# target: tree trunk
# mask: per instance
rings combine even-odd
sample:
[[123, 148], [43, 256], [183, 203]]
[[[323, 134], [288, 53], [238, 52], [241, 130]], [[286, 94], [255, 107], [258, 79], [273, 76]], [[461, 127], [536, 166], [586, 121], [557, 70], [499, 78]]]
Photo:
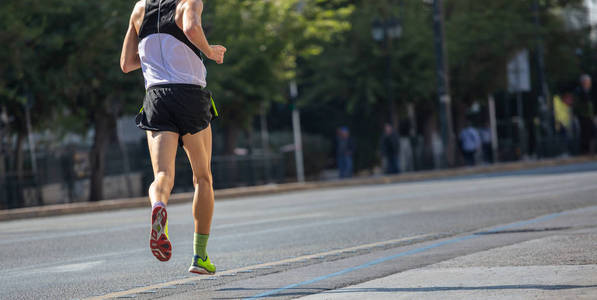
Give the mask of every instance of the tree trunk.
[[95, 130], [94, 141], [90, 155], [91, 176], [90, 177], [90, 188], [89, 201], [98, 201], [104, 199], [103, 188], [103, 182], [105, 167], [105, 153], [111, 137], [115, 124], [115, 120], [111, 115], [106, 113], [96, 112], [94, 116], [94, 124]]
[[5, 161], [4, 142], [4, 130], [0, 128], [0, 209], [6, 209], [8, 204], [8, 200], [6, 180], [6, 171], [7, 173]]
[[4, 130], [0, 129], [0, 186], [4, 183], [6, 175], [7, 170], [6, 170], [4, 146]]
[[17, 191], [16, 198], [17, 196], [16, 203], [16, 207], [21, 208], [19, 207], [24, 207], [23, 187], [24, 175], [24, 157], [23, 146], [26, 135], [26, 133], [22, 132], [18, 132], [17, 139], [14, 152], [15, 162], [14, 168], [16, 175]]

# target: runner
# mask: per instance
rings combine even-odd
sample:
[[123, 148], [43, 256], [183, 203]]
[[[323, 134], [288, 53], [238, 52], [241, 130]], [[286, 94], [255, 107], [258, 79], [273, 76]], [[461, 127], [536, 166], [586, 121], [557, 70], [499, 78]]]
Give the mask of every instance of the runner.
[[194, 256], [189, 272], [201, 274], [214, 274], [216, 269], [209, 259], [206, 249], [210, 231], [214, 205], [214, 198], [210, 165], [211, 160], [212, 138], [210, 123], [213, 116], [217, 114], [211, 95], [206, 89], [206, 69], [201, 58], [201, 53], [219, 64], [223, 63], [226, 48], [218, 45], [210, 46], [201, 27], [201, 17], [204, 3], [200, 0], [147, 0], [137, 2], [131, 16], [128, 30], [124, 40], [121, 58], [121, 69], [126, 73], [142, 68], [147, 90], [142, 108], [136, 119], [137, 126], [146, 131], [148, 143], [154, 174], [154, 180], [149, 189], [149, 196], [152, 206], [150, 248], [154, 256], [161, 261], [167, 261], [171, 258], [172, 248], [168, 237], [167, 204], [174, 182], [175, 158], [178, 144], [183, 147], [189, 159], [193, 173], [193, 182], [195, 189], [193, 201], [193, 212], [195, 224], [194, 245]]

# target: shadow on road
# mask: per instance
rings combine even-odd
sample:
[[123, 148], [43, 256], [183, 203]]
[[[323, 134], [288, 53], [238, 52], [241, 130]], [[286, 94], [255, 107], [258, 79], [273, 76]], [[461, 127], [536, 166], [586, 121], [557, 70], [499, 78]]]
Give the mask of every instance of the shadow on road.
[[541, 167], [540, 168], [511, 171], [491, 173], [487, 173], [471, 175], [457, 176], [441, 179], [436, 179], [434, 180], [444, 181], [468, 179], [483, 178], [508, 177], [509, 176], [530, 176], [553, 175], [558, 175], [574, 173], [578, 173], [593, 172], [597, 171], [597, 162], [589, 162], [587, 163], [557, 166]]
[[[400, 293], [421, 292], [456, 291], [498, 290], [541, 290], [550, 291], [574, 289], [597, 288], [597, 285], [552, 285], [530, 284], [524, 285], [506, 285], [484, 286], [463, 286], [441, 287], [443, 286], [433, 287], [405, 288], [347, 288], [336, 290], [330, 290], [322, 288], [292, 288], [284, 289], [289, 292], [281, 292], [274, 295], [269, 295], [268, 298], [278, 297], [301, 296], [305, 296], [318, 293], [331, 294], [366, 293]], [[275, 290], [278, 288], [226, 288], [217, 290], [222, 292], [239, 291], [255, 291], [255, 293], [271, 290]], [[238, 298], [217, 297], [213, 299], [225, 300]]]

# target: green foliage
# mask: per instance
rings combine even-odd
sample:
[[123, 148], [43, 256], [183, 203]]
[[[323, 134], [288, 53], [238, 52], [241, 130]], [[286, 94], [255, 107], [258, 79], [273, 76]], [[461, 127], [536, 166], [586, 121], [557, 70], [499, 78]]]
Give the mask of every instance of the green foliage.
[[53, 126], [55, 130], [65, 126], [65, 131], [76, 131], [84, 134], [91, 124], [94, 111], [103, 111], [117, 107], [117, 115], [125, 110], [132, 111], [141, 103], [139, 94], [142, 90], [139, 78], [123, 76], [119, 69], [119, 56], [122, 37], [133, 2], [111, 0], [95, 1], [73, 0], [21, 1], [11, 0], [0, 3], [0, 27], [5, 28], [0, 33], [0, 56], [9, 58], [0, 62], [0, 71], [3, 75], [0, 79], [0, 104], [6, 106], [11, 114], [16, 120], [12, 130], [21, 130], [19, 124], [24, 123], [21, 106], [28, 102], [32, 105], [32, 121], [35, 128]]
[[282, 1], [275, 1], [227, 0], [229, 1], [206, 2], [205, 22], [210, 29], [208, 35], [209, 43], [222, 44], [228, 48], [224, 65], [209, 65], [208, 86], [214, 93], [222, 114], [221, 121], [224, 125], [241, 129], [247, 128], [253, 119], [260, 111], [262, 106], [274, 101], [282, 102], [287, 99], [288, 80], [294, 77], [297, 56], [311, 56], [319, 54], [322, 50], [322, 45], [337, 33], [349, 28], [349, 24], [341, 19], [351, 12], [350, 7], [335, 10], [318, 5], [324, 1], [306, 0], [302, 11], [298, 10], [298, 0]]
[[72, 31], [67, 34], [68, 41], [73, 45], [64, 65], [64, 70], [58, 78], [57, 86], [63, 85], [59, 91], [63, 96], [71, 115], [79, 117], [87, 126], [91, 126], [97, 117], [117, 117], [124, 112], [134, 113], [142, 103], [143, 87], [139, 71], [135, 76], [123, 74], [120, 69], [119, 62], [123, 33], [127, 25], [134, 1], [127, 2], [115, 0], [91, 1], [68, 1], [73, 5], [73, 13], [77, 18], [71, 19], [70, 27]]
[[[356, 109], [369, 108], [380, 103], [387, 103], [387, 91], [385, 87], [387, 56], [389, 51], [391, 67], [391, 87], [398, 102], [414, 101], [428, 98], [432, 92], [434, 83], [432, 37], [431, 27], [426, 25], [430, 16], [429, 11], [420, 2], [406, 1], [402, 6], [388, 1], [359, 1], [350, 18], [351, 30], [328, 43], [321, 55], [307, 59], [304, 72], [301, 77], [306, 89], [303, 99], [306, 105], [338, 100], [343, 102], [348, 113], [353, 113]], [[371, 32], [374, 20], [384, 20], [391, 17], [400, 19], [404, 32], [400, 39], [391, 41], [386, 50], [383, 44], [373, 40]]]
[[[538, 36], [542, 38], [547, 51], [549, 72], [556, 78], [563, 74], [567, 76], [579, 72], [577, 63], [573, 62], [575, 49], [583, 39], [583, 31], [572, 31], [564, 26], [562, 11], [556, 8], [571, 8], [582, 9], [578, 6], [582, 1], [544, 1], [539, 12], [541, 26], [537, 27], [534, 22], [533, 13], [533, 0], [519, 1], [482, 1], [468, 0], [464, 1], [448, 1], [446, 8], [446, 40], [449, 59], [452, 91], [454, 100], [468, 102], [485, 98], [491, 92], [506, 89], [506, 64], [521, 49], [536, 50]], [[563, 64], [562, 59], [568, 62]]]
[[64, 41], [56, 29], [60, 29], [69, 10], [60, 6], [57, 0], [48, 1], [3, 1], [0, 5], [0, 25], [3, 29], [0, 33], [0, 56], [7, 58], [0, 61], [0, 71], [3, 75], [0, 79], [0, 105], [5, 106], [14, 120], [10, 127], [14, 132], [23, 132], [25, 128], [24, 106], [29, 105], [32, 109], [32, 124], [39, 126], [49, 120], [43, 117], [53, 112], [52, 102], [57, 100], [54, 94], [48, 92], [52, 87], [52, 74], [61, 68], [62, 59], [61, 52], [64, 45]]

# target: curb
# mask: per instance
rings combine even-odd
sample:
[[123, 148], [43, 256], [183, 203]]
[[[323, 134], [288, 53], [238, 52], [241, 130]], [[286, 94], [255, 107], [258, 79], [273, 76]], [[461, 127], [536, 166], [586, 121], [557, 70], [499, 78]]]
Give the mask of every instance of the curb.
[[[596, 157], [578, 157], [546, 160], [505, 163], [469, 168], [458, 168], [442, 170], [413, 172], [400, 175], [360, 178], [337, 181], [277, 184], [216, 190], [215, 195], [217, 201], [252, 196], [268, 195], [299, 191], [355, 186], [383, 184], [429, 180], [449, 177], [513, 171], [582, 163], [597, 161]], [[0, 211], [0, 222], [13, 220], [95, 212], [144, 207], [149, 205], [147, 197], [137, 197], [124, 199], [106, 200], [95, 202], [85, 202], [14, 209]], [[193, 193], [172, 194], [169, 200], [169, 204], [187, 203], [192, 201]]]

